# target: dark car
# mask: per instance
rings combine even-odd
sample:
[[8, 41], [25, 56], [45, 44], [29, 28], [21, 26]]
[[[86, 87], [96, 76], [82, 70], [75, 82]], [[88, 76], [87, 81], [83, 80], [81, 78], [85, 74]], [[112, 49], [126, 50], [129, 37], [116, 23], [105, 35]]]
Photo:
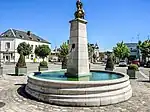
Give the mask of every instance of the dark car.
[[149, 60], [146, 64], [146, 67], [150, 68], [150, 61]]
[[140, 66], [140, 62], [138, 60], [134, 60], [133, 62], [132, 60], [132, 64], [137, 64], [135, 65]]

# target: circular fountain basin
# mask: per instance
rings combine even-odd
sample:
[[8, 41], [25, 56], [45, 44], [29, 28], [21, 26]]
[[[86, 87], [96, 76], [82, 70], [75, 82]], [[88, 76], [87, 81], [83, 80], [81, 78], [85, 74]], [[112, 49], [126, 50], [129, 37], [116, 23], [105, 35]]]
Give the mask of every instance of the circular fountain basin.
[[50, 71], [39, 73], [33, 73], [28, 75], [28, 82], [25, 89], [28, 94], [34, 97], [39, 100], [53, 104], [61, 105], [76, 106], [97, 106], [113, 104], [125, 101], [129, 99], [132, 95], [132, 91], [128, 75], [122, 73], [106, 71], [96, 71], [92, 70], [91, 72], [91, 76], [84, 77], [78, 78], [69, 78], [65, 77], [64, 72], [66, 71]]

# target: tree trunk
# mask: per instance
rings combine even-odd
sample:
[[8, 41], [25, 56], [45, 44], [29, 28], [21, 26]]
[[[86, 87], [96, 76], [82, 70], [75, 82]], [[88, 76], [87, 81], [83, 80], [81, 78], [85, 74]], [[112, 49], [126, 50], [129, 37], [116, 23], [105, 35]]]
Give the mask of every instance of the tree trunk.
[[62, 69], [67, 69], [67, 58], [63, 58], [62, 63]]

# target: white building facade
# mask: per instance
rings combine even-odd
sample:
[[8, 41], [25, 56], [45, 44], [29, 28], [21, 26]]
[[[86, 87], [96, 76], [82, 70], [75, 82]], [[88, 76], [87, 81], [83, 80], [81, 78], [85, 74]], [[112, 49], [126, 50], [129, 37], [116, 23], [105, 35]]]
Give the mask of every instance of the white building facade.
[[[39, 62], [43, 59], [40, 59], [40, 58], [36, 56], [34, 52], [36, 47], [40, 45], [48, 45], [51, 49], [51, 44], [43, 39], [35, 35], [28, 31], [27, 33], [22, 31], [11, 29], [8, 30], [0, 35], [0, 55], [1, 53], [0, 57], [1, 61], [5, 63], [10, 62], [14, 62], [14, 63], [18, 62], [19, 56], [20, 56], [17, 52], [17, 48], [20, 43], [25, 42], [28, 44], [30, 44], [32, 47], [32, 53], [29, 55], [25, 57], [26, 62]], [[47, 59], [44, 60], [47, 61], [48, 61], [48, 57]]]

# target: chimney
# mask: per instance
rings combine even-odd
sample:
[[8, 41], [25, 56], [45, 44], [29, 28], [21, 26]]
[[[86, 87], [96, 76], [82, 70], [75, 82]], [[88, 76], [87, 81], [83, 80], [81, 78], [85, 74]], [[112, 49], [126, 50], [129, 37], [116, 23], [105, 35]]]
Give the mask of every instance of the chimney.
[[27, 35], [30, 36], [31, 36], [31, 31], [27, 31]]

